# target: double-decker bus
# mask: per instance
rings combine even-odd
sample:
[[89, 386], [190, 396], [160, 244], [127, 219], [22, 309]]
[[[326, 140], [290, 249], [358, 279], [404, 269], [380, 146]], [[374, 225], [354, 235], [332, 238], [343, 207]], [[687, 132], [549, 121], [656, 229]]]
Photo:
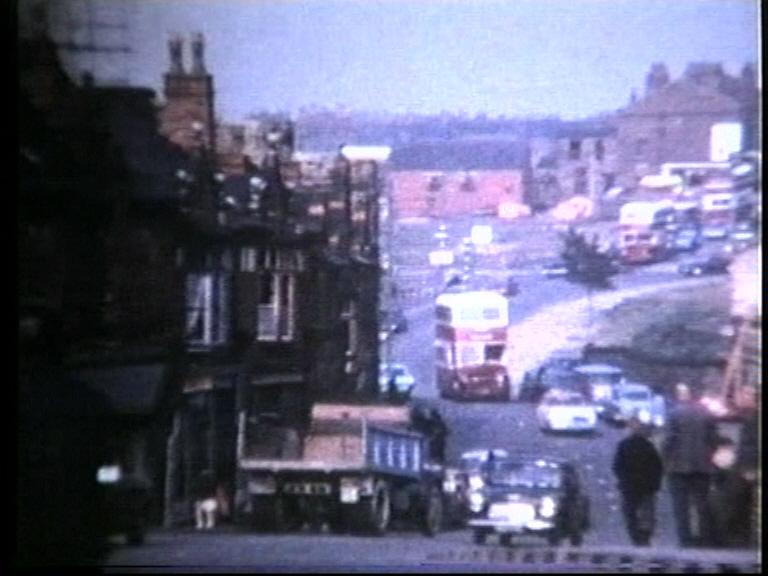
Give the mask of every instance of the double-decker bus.
[[676, 223], [676, 212], [672, 200], [661, 200], [659, 201], [640, 201], [628, 202], [621, 207], [618, 230], [618, 244], [621, 259], [624, 263], [635, 264], [653, 262], [663, 259], [669, 255], [672, 249], [674, 241], [674, 231]]
[[737, 222], [748, 221], [753, 214], [755, 202], [753, 193], [749, 190], [735, 190], [732, 181], [723, 180], [710, 182], [705, 184], [704, 193], [701, 198], [702, 231], [705, 238], [726, 238]]
[[436, 381], [441, 397], [460, 399], [493, 399], [506, 401], [510, 399], [510, 384], [506, 363], [508, 324], [508, 299], [493, 291], [466, 291], [440, 294], [436, 300]]

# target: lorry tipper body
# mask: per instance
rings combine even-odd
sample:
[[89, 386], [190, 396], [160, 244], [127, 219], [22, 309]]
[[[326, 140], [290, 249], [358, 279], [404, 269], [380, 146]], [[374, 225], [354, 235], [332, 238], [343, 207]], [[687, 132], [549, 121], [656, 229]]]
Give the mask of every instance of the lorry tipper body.
[[238, 467], [248, 500], [246, 505], [254, 524], [266, 529], [279, 530], [299, 529], [303, 524], [320, 525], [326, 522], [332, 530], [384, 534], [395, 517], [417, 522], [428, 535], [436, 534], [442, 522], [443, 502], [443, 466], [430, 457], [430, 442], [424, 433], [413, 428], [408, 406], [366, 406], [327, 404], [316, 404], [313, 408], [309, 429], [296, 454], [289, 458], [266, 458], [250, 453], [246, 418], [241, 418], [238, 445]]

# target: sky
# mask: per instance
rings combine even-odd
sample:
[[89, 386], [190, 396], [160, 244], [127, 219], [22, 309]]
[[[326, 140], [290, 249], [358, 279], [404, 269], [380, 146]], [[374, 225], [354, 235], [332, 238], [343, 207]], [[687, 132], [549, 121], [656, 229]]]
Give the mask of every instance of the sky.
[[[674, 79], [690, 61], [719, 61], [733, 74], [747, 61], [758, 63], [760, 14], [757, 0], [119, 0], [91, 0], [102, 20], [113, 18], [118, 4], [128, 30], [101, 32], [103, 40], [131, 47], [131, 53], [116, 65], [115, 56], [103, 56], [96, 78], [126, 76], [132, 85], [150, 87], [162, 93], [162, 76], [168, 66], [167, 40], [172, 32], [187, 35], [199, 30], [206, 36], [206, 65], [214, 76], [217, 115], [226, 121], [237, 121], [260, 111], [295, 113], [311, 106], [373, 112], [434, 113], [442, 112], [515, 116], [585, 117], [625, 106], [633, 87], [641, 93], [651, 62], [665, 61]], [[71, 0], [76, 6], [85, 0]]]

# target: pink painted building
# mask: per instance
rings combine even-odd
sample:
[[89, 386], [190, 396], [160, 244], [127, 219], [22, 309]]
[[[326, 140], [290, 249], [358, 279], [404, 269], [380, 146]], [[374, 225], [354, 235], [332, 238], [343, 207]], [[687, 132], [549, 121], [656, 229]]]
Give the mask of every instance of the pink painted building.
[[396, 218], [417, 217], [435, 217], [439, 218], [481, 213], [496, 214], [500, 204], [511, 202], [523, 204], [527, 202], [527, 188], [530, 176], [527, 146], [517, 141], [478, 138], [452, 141], [433, 141], [421, 142], [395, 149], [390, 159], [391, 169], [390, 176], [393, 208]]

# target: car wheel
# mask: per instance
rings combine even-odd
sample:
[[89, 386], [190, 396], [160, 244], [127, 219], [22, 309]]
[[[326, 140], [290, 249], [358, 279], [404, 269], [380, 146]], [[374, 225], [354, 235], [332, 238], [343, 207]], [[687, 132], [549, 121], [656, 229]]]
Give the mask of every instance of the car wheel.
[[569, 535], [569, 541], [572, 546], [581, 546], [583, 543], [583, 534], [580, 529], [574, 528]]
[[479, 545], [485, 544], [487, 536], [488, 535], [486, 529], [476, 528], [473, 532], [473, 543]]
[[508, 547], [512, 545], [512, 534], [506, 533], [500, 535], [500, 544], [503, 546]]

